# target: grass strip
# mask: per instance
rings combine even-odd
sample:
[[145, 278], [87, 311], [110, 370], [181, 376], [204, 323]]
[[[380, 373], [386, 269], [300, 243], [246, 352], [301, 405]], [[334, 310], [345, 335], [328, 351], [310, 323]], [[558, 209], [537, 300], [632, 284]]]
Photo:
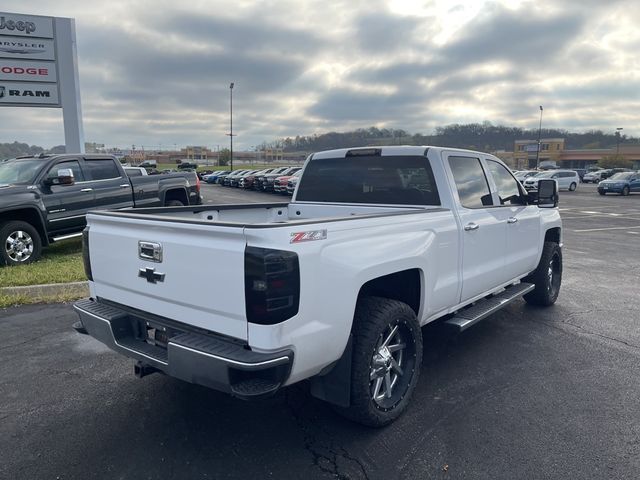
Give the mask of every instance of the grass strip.
[[86, 280], [83, 267], [81, 252], [81, 238], [74, 238], [54, 243], [43, 250], [43, 255], [41, 260], [30, 264], [7, 267], [7, 266], [0, 267], [0, 287], [28, 286], [33, 285], [74, 282]]

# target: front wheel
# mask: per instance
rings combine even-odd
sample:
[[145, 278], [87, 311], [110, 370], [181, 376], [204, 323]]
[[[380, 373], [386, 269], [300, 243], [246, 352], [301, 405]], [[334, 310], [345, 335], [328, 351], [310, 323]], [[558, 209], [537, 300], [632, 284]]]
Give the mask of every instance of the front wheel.
[[624, 186], [621, 193], [622, 196], [626, 196], [629, 195], [630, 191], [629, 187], [628, 186]]
[[554, 242], [545, 242], [541, 258], [536, 270], [522, 280], [525, 282], [533, 283], [535, 286], [534, 290], [523, 296], [526, 302], [533, 305], [548, 306], [552, 305], [556, 302], [560, 289], [562, 277], [562, 252], [560, 246]]
[[570, 191], [575, 191], [577, 187], [577, 184], [575, 183], [571, 183], [570, 187], [569, 188]]
[[414, 311], [405, 303], [395, 300], [378, 297], [366, 297], [359, 300], [354, 320], [351, 390], [351, 406], [340, 411], [347, 417], [367, 426], [380, 427], [389, 424], [401, 415], [406, 408], [418, 380], [422, 361], [422, 334]]
[[39, 259], [41, 254], [42, 246], [41, 239], [37, 231], [31, 224], [21, 221], [11, 221], [0, 226], [0, 263], [7, 265], [17, 265], [30, 263]]
[[602, 196], [606, 195], [605, 194], [605, 192], [603, 191], [598, 191], [598, 193]]

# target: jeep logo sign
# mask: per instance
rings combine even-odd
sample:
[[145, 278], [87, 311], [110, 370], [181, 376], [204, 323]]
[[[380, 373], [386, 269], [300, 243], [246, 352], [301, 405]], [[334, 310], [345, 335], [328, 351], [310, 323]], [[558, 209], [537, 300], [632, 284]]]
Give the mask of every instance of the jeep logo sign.
[[4, 16], [0, 16], [0, 30], [6, 29], [12, 31], [16, 30], [19, 32], [25, 32], [26, 34], [30, 34], [36, 31], [36, 26], [34, 22], [26, 21], [28, 22], [21, 21], [7, 20]]

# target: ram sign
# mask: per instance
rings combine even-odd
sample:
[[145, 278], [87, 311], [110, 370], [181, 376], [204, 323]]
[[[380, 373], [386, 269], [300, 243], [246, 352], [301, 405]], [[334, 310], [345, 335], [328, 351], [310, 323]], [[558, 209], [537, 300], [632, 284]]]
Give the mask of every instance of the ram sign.
[[0, 107], [63, 107], [66, 152], [82, 153], [84, 149], [77, 64], [75, 32], [74, 19], [7, 13], [0, 12]]

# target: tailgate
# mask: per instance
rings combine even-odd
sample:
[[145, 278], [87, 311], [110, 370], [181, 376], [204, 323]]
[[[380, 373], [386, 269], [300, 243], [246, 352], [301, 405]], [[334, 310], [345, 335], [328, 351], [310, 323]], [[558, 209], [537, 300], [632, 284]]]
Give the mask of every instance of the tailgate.
[[[244, 292], [244, 259], [245, 241], [243, 228], [185, 223], [159, 219], [124, 218], [89, 214], [87, 218], [89, 227], [89, 248], [93, 282], [92, 295], [127, 306], [184, 323], [244, 340], [248, 339]], [[143, 259], [139, 253], [139, 241], [154, 244], [161, 253], [161, 261]]]

